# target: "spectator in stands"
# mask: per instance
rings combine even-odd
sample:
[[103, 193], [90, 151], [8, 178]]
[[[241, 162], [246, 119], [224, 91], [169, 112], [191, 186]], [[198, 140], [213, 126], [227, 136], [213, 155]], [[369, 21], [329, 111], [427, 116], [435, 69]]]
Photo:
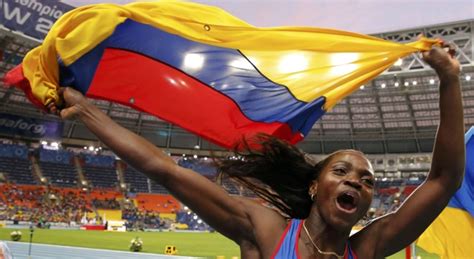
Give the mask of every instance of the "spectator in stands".
[[[273, 209], [243, 198], [230, 196], [202, 175], [180, 167], [162, 151], [147, 141], [117, 124], [75, 90], [61, 87], [59, 95], [63, 98], [66, 107], [59, 112], [62, 118], [77, 116], [100, 140], [131, 165], [162, 185], [213, 227], [240, 245], [242, 258], [297, 258], [296, 252], [303, 258], [355, 257], [354, 252], [361, 258], [381, 258], [392, 254], [404, 248], [417, 238], [446, 206], [450, 198], [459, 187], [463, 177], [465, 160], [463, 109], [459, 78], [460, 68], [459, 62], [441, 48], [436, 47], [423, 54], [423, 58], [438, 74], [440, 81], [440, 123], [436, 138], [430, 174], [425, 182], [395, 212], [377, 219], [353, 236], [349, 237], [351, 229], [367, 212], [374, 192], [374, 179], [372, 165], [361, 152], [350, 150], [340, 151], [315, 164], [308, 162], [301, 151], [281, 141], [267, 137], [261, 137], [261, 147], [258, 151], [250, 150], [244, 155], [244, 160], [223, 161], [220, 165], [224, 172], [249, 187], [270, 203]], [[54, 113], [57, 109], [52, 103], [48, 108]], [[298, 235], [302, 228], [305, 232]]]

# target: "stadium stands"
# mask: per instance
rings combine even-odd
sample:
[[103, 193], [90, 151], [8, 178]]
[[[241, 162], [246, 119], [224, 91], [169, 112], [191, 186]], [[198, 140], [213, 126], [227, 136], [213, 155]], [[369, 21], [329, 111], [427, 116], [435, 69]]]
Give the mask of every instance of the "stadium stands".
[[127, 166], [127, 167], [124, 171], [124, 178], [125, 182], [129, 184], [129, 191], [133, 193], [137, 193], [139, 192], [146, 193], [150, 193], [148, 179], [145, 175], [137, 171], [132, 167], [131, 166]]
[[150, 180], [151, 186], [151, 191], [152, 193], [163, 194], [169, 194], [169, 193], [166, 188], [161, 185], [157, 183], [152, 180]]
[[141, 210], [149, 211], [154, 212], [169, 213], [173, 213], [177, 212], [180, 208], [180, 204], [173, 196], [169, 195], [163, 195], [151, 194], [139, 193], [135, 198], [137, 203], [137, 207]]
[[104, 188], [113, 188], [118, 186], [118, 178], [115, 166], [115, 158], [111, 156], [96, 155], [90, 154], [82, 154], [82, 157], [84, 164], [82, 168], [85, 178], [91, 183], [93, 187]]
[[110, 168], [90, 166], [84, 166], [83, 168], [84, 174], [87, 180], [91, 183], [93, 187], [102, 188], [112, 188], [117, 187], [117, 176], [116, 172], [114, 168]]
[[0, 144], [0, 172], [6, 173], [6, 176], [9, 181], [14, 182], [18, 184], [33, 184], [37, 183], [33, 176], [31, 167], [31, 163], [28, 159], [28, 149], [26, 146], [22, 145]]
[[24, 145], [4, 144], [0, 144], [0, 157], [11, 158], [22, 160], [27, 160], [28, 158], [28, 147]]
[[187, 209], [186, 209], [177, 213], [176, 222], [178, 223], [187, 225], [189, 230], [197, 230], [199, 231], [212, 230], [212, 228], [199, 218], [199, 216], [193, 212]]
[[0, 190], [3, 195], [0, 195], [0, 202], [5, 205], [0, 211], [0, 218], [4, 220], [23, 221], [38, 223], [42, 227], [46, 226], [45, 224], [51, 222], [60, 222], [69, 224], [72, 222], [78, 222], [84, 212], [91, 210], [80, 196], [78, 192], [71, 192], [67, 190], [58, 190], [53, 188], [49, 188], [45, 186], [29, 185], [17, 185], [5, 184], [0, 186]]
[[65, 164], [50, 162], [39, 162], [40, 167], [44, 176], [47, 178], [49, 183], [56, 186], [67, 187], [73, 187], [78, 186], [77, 175], [76, 170], [73, 165], [69, 164]]
[[[69, 151], [38, 149], [29, 153], [26, 146], [1, 144], [0, 149], [0, 172], [6, 173], [8, 185], [0, 185], [0, 201], [4, 206], [0, 206], [0, 219], [32, 221], [42, 224], [49, 222], [72, 224], [104, 224], [106, 220], [124, 219], [127, 227], [132, 230], [151, 228], [158, 229], [178, 228], [203, 231], [212, 229], [195, 214], [172, 197], [164, 187], [153, 181], [121, 161], [116, 163], [114, 156], [87, 154], [75, 154]], [[374, 164], [379, 177], [376, 183], [377, 190], [367, 219], [360, 224], [366, 224], [370, 218], [376, 217], [397, 209], [401, 203], [424, 179], [426, 175], [425, 168], [418, 166], [405, 168], [403, 162], [400, 168], [404, 171], [387, 173], [382, 171], [386, 161], [391, 160], [391, 164], [387, 165], [390, 170], [396, 170], [397, 161], [390, 159], [374, 159]], [[216, 170], [209, 159], [184, 157], [172, 157], [181, 166], [192, 169], [213, 181], [217, 179]], [[217, 181], [229, 194], [250, 197], [256, 197], [254, 193], [227, 178]], [[29, 156], [37, 156], [42, 175], [48, 179], [47, 185], [35, 180]], [[82, 171], [83, 177], [89, 184], [78, 184]], [[72, 163], [73, 157], [79, 158], [79, 165]], [[424, 161], [424, 159], [406, 160], [410, 162]], [[121, 183], [125, 183], [126, 188], [118, 188]]]
[[12, 182], [19, 184], [35, 184], [38, 182], [34, 178], [32, 173], [30, 161], [21, 159], [13, 158], [0, 157], [0, 172], [6, 173], [7, 179]]
[[216, 168], [212, 165], [212, 161], [208, 159], [204, 159], [188, 158], [185, 157], [178, 160], [178, 165], [182, 166], [182, 167], [190, 169], [200, 173], [201, 174], [205, 176], [215, 176], [217, 172]]

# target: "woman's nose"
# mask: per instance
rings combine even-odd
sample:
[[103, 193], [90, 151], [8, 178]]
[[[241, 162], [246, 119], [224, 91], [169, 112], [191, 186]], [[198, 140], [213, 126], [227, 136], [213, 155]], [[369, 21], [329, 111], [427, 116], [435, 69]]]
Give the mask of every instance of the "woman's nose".
[[357, 180], [351, 179], [346, 179], [344, 183], [345, 184], [350, 186], [358, 190], [362, 188], [362, 186]]

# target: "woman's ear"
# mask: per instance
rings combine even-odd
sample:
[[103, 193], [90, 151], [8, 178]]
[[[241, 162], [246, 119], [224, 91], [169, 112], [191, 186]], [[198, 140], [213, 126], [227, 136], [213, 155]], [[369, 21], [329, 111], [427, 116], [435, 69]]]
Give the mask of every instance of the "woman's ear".
[[313, 180], [308, 192], [308, 193], [313, 201], [317, 194], [317, 190], [318, 184], [317, 180]]

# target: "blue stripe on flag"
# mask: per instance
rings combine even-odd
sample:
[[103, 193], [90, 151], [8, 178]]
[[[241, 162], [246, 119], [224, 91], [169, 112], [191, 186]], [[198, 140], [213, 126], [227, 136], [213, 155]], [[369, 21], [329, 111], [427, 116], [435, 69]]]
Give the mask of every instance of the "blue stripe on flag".
[[463, 182], [461, 187], [450, 200], [448, 207], [458, 208], [467, 211], [474, 219], [474, 127], [470, 127], [472, 128], [467, 132], [465, 136], [466, 148], [466, 170]]

